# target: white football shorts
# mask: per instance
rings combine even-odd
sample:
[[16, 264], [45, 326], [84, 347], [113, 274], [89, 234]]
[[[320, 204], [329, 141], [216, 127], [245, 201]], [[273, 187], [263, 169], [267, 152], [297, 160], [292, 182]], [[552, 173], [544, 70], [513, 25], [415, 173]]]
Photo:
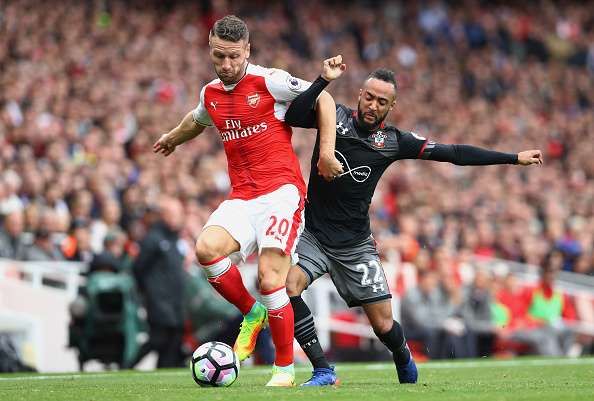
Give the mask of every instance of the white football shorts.
[[299, 192], [296, 186], [287, 184], [272, 192], [250, 200], [234, 199], [224, 200], [211, 215], [203, 229], [212, 226], [219, 226], [225, 229], [240, 245], [240, 256], [243, 261], [256, 250], [260, 253], [263, 248], [279, 248], [286, 254], [291, 256], [292, 265], [297, 264], [299, 258], [295, 252], [297, 243], [304, 227], [304, 198]]

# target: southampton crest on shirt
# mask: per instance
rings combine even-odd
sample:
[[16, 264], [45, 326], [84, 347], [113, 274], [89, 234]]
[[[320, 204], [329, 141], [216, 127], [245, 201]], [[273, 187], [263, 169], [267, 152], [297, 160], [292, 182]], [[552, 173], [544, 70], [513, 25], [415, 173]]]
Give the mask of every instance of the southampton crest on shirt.
[[258, 93], [253, 93], [246, 96], [247, 103], [250, 107], [255, 108], [256, 108], [259, 103], [260, 99], [260, 97]]
[[373, 145], [378, 148], [384, 148], [385, 144], [386, 134], [382, 131], [378, 131], [371, 135], [371, 136], [373, 140]]

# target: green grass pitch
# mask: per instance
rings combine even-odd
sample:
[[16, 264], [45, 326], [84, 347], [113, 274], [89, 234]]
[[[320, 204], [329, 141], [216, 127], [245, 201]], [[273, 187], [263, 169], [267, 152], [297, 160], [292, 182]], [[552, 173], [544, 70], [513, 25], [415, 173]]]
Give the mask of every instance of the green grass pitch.
[[[7, 401], [191, 401], [209, 400], [234, 401], [255, 400], [259, 401], [340, 400], [368, 401], [399, 400], [466, 400], [479, 401], [483, 400], [512, 401], [530, 400], [547, 401], [594, 400], [594, 358], [576, 359], [549, 359], [479, 360], [425, 363], [419, 365], [420, 379], [417, 385], [400, 385], [396, 383], [395, 372], [392, 364], [340, 364], [336, 367], [343, 384], [336, 388], [263, 388], [269, 377], [270, 368], [259, 367], [242, 369], [238, 380], [229, 388], [200, 388], [193, 382], [189, 369], [162, 370], [150, 372], [127, 371], [99, 373], [67, 374], [0, 374], [0, 400]], [[297, 371], [297, 379], [300, 383], [308, 377], [309, 368], [299, 367]]]

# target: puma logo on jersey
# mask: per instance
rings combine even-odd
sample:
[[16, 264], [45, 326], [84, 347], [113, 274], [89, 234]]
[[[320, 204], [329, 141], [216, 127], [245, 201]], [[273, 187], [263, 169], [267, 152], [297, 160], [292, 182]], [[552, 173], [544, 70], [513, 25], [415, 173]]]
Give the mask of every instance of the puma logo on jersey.
[[210, 104], [215, 111], [216, 109], [217, 102], [212, 101], [211, 103], [210, 101]]

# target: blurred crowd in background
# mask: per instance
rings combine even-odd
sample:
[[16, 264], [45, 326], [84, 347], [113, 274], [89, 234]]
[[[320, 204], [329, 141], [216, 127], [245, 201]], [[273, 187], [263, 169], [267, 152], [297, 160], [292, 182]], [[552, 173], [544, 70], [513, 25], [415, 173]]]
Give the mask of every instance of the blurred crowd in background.
[[[356, 108], [359, 87], [368, 74], [378, 66], [394, 69], [398, 83], [397, 104], [388, 122], [441, 143], [465, 143], [508, 152], [542, 148], [545, 165], [523, 169], [516, 166], [462, 167], [427, 161], [401, 161], [389, 169], [377, 188], [372, 209], [372, 227], [382, 253], [397, 251], [403, 262], [413, 263], [420, 273], [419, 284], [448, 286], [446, 271], [455, 278], [458, 266], [472, 255], [505, 259], [594, 276], [594, 3], [563, 1], [489, 2], [395, 1], [147, 1], [6, 1], [0, 7], [0, 257], [23, 260], [69, 260], [89, 262], [106, 251], [117, 259], [117, 269], [131, 268], [150, 225], [159, 220], [159, 205], [164, 195], [181, 200], [184, 218], [179, 237], [187, 246], [184, 265], [192, 265], [194, 241], [209, 215], [230, 191], [225, 157], [219, 137], [213, 128], [166, 158], [152, 153], [152, 142], [176, 125], [197, 102], [201, 87], [215, 77], [208, 53], [208, 31], [215, 20], [231, 12], [246, 20], [250, 31], [252, 63], [280, 68], [309, 81], [318, 76], [323, 58], [341, 53], [348, 67], [346, 74], [328, 88], [338, 102]], [[307, 178], [315, 132], [295, 129], [292, 140]]]

